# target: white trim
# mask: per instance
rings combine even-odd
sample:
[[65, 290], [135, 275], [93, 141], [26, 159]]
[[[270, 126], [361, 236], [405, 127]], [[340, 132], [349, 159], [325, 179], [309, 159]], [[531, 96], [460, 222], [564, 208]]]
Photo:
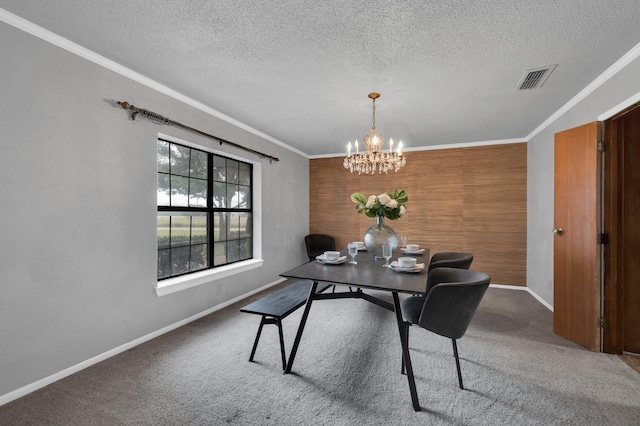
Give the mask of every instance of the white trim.
[[629, 107], [639, 102], [640, 102], [640, 92], [635, 95], [627, 99], [604, 113], [598, 116], [598, 121], [604, 121], [610, 118]]
[[[266, 285], [250, 292], [229, 300], [192, 316], [153, 332], [103, 353], [42, 379], [8, 393], [0, 396], [0, 406], [4, 405], [10, 402], [87, 368], [132, 348], [146, 342], [224, 308], [285, 281], [285, 278], [281, 278]], [[537, 300], [552, 311], [553, 309], [527, 287], [495, 284], [491, 284], [490, 287], [494, 288], [526, 291], [533, 295]]]
[[[308, 159], [338, 157], [344, 155], [343, 153], [320, 155], [309, 155], [277, 139], [232, 118], [136, 72], [64, 38], [20, 17], [0, 8], [0, 20], [19, 29], [115, 72], [213, 116], [214, 116]], [[616, 74], [640, 55], [640, 43], [639, 43], [612, 65], [573, 98], [548, 118], [525, 137], [503, 141], [485, 142], [475, 142], [408, 149], [405, 151], [454, 148], [487, 145], [501, 143], [514, 143], [509, 141], [527, 142], [555, 121]], [[619, 111], [616, 106], [602, 115], [605, 116], [612, 111]]]
[[252, 187], [253, 197], [253, 259], [239, 262], [219, 267], [164, 280], [158, 282], [154, 288], [158, 297], [163, 296], [221, 279], [262, 266], [264, 262], [262, 256], [262, 164], [258, 161], [216, 150], [206, 146], [162, 133], [158, 133], [158, 138], [185, 145], [194, 148], [221, 155], [241, 161], [251, 163], [253, 167], [253, 183]]
[[630, 63], [640, 56], [640, 43], [639, 43], [612, 65], [568, 102], [542, 123], [527, 136], [526, 139], [530, 140], [556, 120], [559, 118], [597, 89]]
[[112, 349], [61, 371], [13, 391], [0, 396], [0, 406], [1, 406], [53, 383], [132, 348], [162, 335], [203, 317], [213, 313], [237, 302], [285, 281], [286, 279], [282, 278], [245, 294], [237, 297], [187, 318]]
[[221, 279], [243, 272], [263, 266], [264, 260], [260, 259], [252, 259], [245, 261], [239, 262], [207, 270], [196, 272], [181, 276], [164, 280], [158, 282], [156, 287], [154, 287], [157, 296], [163, 296]]
[[523, 286], [507, 285], [499, 284], [495, 284], [491, 283], [490, 286], [492, 288], [503, 289], [516, 290], [523, 291], [527, 291], [527, 287]]
[[548, 309], [553, 312], [553, 307], [545, 301], [528, 287], [520, 286], [506, 285], [494, 284], [490, 284], [491, 288], [503, 289], [516, 290], [525, 291], [532, 295], [534, 298]]
[[21, 30], [110, 70], [195, 108], [229, 123], [237, 127], [271, 142], [304, 157], [308, 155], [298, 150], [277, 139], [201, 103], [149, 78], [92, 51], [20, 17], [0, 8], [0, 20]]
[[[471, 147], [484, 146], [508, 144], [521, 143], [525, 143], [528, 141], [523, 138], [516, 138], [514, 139], [493, 140], [487, 141], [465, 142], [460, 143], [413, 147], [403, 147], [403, 151], [408, 152], [413, 152], [434, 150], [451, 149]], [[309, 156], [310, 159], [328, 158], [339, 157], [343, 157], [346, 155], [346, 151], [341, 153], [314, 155]]]

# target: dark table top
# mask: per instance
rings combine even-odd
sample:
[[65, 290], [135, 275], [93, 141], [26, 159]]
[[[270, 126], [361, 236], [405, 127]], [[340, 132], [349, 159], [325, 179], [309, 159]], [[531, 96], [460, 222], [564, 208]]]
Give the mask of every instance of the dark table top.
[[[357, 265], [349, 264], [350, 256], [344, 263], [336, 265], [323, 264], [314, 260], [280, 274], [282, 276], [287, 278], [306, 279], [321, 282], [388, 291], [403, 293], [420, 294], [425, 293], [427, 276], [425, 264], [425, 270], [419, 273], [410, 273], [396, 272], [383, 266], [385, 259], [375, 259], [373, 255], [365, 251], [360, 251], [356, 257]], [[419, 257], [417, 263], [422, 263]], [[343, 250], [342, 255], [347, 253]]]

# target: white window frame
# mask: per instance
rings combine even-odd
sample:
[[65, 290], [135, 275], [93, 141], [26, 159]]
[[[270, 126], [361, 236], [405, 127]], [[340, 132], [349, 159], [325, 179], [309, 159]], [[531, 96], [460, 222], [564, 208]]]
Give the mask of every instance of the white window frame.
[[262, 166], [261, 162], [220, 151], [195, 143], [178, 138], [174, 136], [158, 133], [158, 138], [215, 154], [252, 164], [253, 174], [252, 178], [253, 210], [253, 258], [223, 266], [191, 273], [172, 278], [165, 279], [156, 282], [154, 289], [158, 296], [163, 296], [232, 276], [262, 266], [264, 262], [262, 258]]

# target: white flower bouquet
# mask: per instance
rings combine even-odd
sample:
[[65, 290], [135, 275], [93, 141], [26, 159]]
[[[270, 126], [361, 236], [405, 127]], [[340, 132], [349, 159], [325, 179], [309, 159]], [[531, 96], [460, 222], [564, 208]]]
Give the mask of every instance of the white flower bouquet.
[[358, 213], [362, 213], [369, 217], [381, 216], [391, 220], [396, 220], [403, 216], [406, 212], [406, 208], [405, 203], [409, 200], [404, 190], [396, 190], [393, 192], [385, 192], [379, 195], [371, 195], [368, 197], [358, 191], [351, 194], [351, 199], [356, 205], [355, 209]]

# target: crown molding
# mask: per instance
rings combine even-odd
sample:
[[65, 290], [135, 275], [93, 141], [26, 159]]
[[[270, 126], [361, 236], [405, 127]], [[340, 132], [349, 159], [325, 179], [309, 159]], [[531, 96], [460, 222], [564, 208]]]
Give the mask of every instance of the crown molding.
[[[525, 138], [515, 138], [513, 139], [494, 140], [486, 141], [466, 142], [462, 143], [446, 144], [426, 146], [410, 147], [403, 147], [403, 152], [411, 152], [435, 150], [451, 149], [482, 146], [521, 143], [526, 143]], [[346, 151], [341, 153], [314, 155], [309, 156], [309, 159], [331, 158], [338, 157], [343, 157], [346, 155]]]
[[[529, 134], [525, 139], [530, 140], [546, 128], [597, 89], [614, 76], [625, 67], [640, 56], [640, 43], [639, 43], [612, 65], [593, 81], [575, 96]], [[603, 116], [624, 104], [624, 102], [606, 113], [598, 117], [598, 121]], [[608, 117], [622, 110], [618, 109]]]
[[183, 103], [224, 121], [257, 136], [304, 157], [308, 157], [308, 155], [297, 149], [244, 123], [243, 123], [174, 90], [160, 83], [115, 62], [86, 48], [5, 10], [0, 8], [0, 20], [14, 27], [70, 52], [143, 85], [173, 98]]

